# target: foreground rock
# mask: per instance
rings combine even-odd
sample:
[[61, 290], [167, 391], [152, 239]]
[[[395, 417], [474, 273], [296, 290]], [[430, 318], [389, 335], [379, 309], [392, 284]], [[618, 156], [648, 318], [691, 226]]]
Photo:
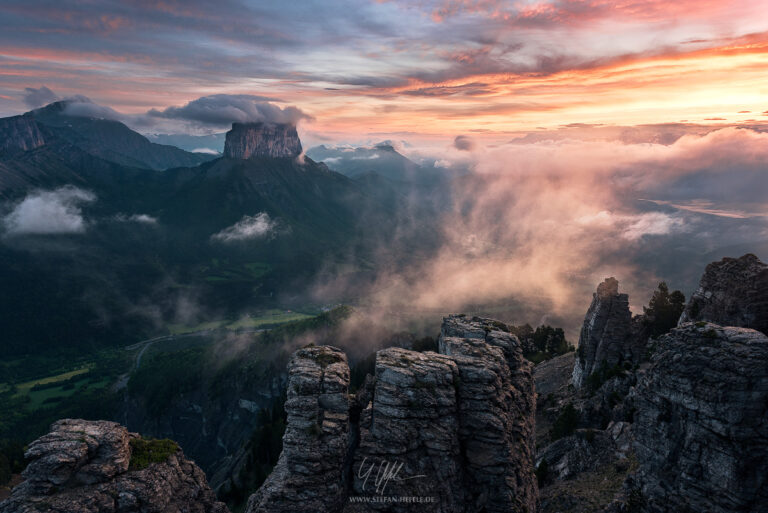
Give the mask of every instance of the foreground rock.
[[701, 279], [699, 288], [693, 294], [680, 319], [680, 324], [695, 321], [707, 321], [726, 326], [735, 326], [751, 328], [768, 334], [768, 266], [751, 253], [738, 258], [726, 258], [708, 265]]
[[169, 441], [164, 445], [163, 462], [151, 463], [153, 456], [143, 452], [147, 449], [139, 436], [112, 422], [64, 419], [53, 424], [50, 432], [32, 443], [25, 455], [30, 462], [23, 474], [25, 481], [12, 490], [11, 497], [0, 504], [0, 513], [37, 513], [41, 512], [116, 513], [228, 513], [226, 506], [216, 500], [206, 481], [204, 473], [192, 462], [186, 459], [178, 446]]
[[[500, 322], [454, 315], [445, 319], [439, 342], [439, 353], [390, 348], [377, 352], [375, 377], [369, 376], [357, 394], [346, 404], [348, 369], [340, 351], [330, 347], [306, 348], [296, 352], [289, 368], [288, 426], [279, 463], [261, 489], [249, 499], [248, 513], [259, 512], [396, 512], [415, 511], [451, 513], [482, 512], [535, 512], [537, 491], [533, 468], [534, 389], [530, 366], [523, 358], [519, 342]], [[329, 419], [315, 435], [308, 430], [319, 418]], [[320, 358], [331, 363], [324, 372], [316, 362]], [[325, 385], [329, 368], [333, 373], [332, 386]], [[293, 382], [302, 385], [291, 393]]]
[[287, 157], [295, 157], [301, 154], [302, 148], [295, 125], [287, 124], [261, 123], [234, 123], [231, 130], [226, 134], [224, 153], [225, 157], [235, 159], [246, 159], [254, 157], [268, 157], [272, 158]]
[[257, 493], [249, 499], [247, 511], [260, 513], [341, 511], [345, 496], [342, 475], [348, 442], [349, 424], [349, 369], [345, 355], [341, 350], [326, 346], [302, 348], [294, 354], [288, 366], [289, 378], [286, 404], [287, 426], [283, 441], [283, 449], [276, 467]]
[[648, 370], [639, 380], [633, 401], [636, 411], [633, 432], [636, 440], [635, 447], [640, 467], [629, 494], [635, 504], [650, 512], [705, 511], [712, 513], [740, 511], [765, 511], [768, 503], [768, 424], [765, 419], [768, 402], [768, 337], [757, 331], [700, 322], [685, 324], [659, 339]]

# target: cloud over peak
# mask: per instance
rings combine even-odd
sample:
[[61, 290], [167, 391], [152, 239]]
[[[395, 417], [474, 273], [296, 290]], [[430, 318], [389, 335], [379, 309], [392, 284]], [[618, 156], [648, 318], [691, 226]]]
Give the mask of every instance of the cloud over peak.
[[180, 107], [172, 106], [162, 110], [152, 109], [148, 112], [148, 116], [187, 121], [193, 124], [226, 127], [235, 122], [263, 122], [296, 124], [301, 120], [309, 120], [313, 118], [297, 107], [291, 106], [282, 108], [272, 103], [279, 100], [263, 96], [245, 95], [216, 94], [195, 99]]

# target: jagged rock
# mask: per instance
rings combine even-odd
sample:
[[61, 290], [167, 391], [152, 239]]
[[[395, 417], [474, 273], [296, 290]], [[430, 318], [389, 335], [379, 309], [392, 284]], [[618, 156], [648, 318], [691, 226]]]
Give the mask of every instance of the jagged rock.
[[[413, 511], [415, 506], [426, 512], [456, 513], [475, 512], [535, 512], [537, 491], [533, 470], [534, 388], [530, 364], [523, 358], [518, 339], [501, 323], [484, 319], [455, 316], [445, 318], [439, 342], [440, 353], [391, 348], [377, 352], [375, 377], [369, 377], [342, 413], [349, 373], [341, 352], [331, 348], [305, 348], [296, 353], [289, 368], [288, 426], [279, 463], [264, 485], [249, 501], [247, 512], [311, 511], [317, 513], [342, 511], [352, 513], [374, 510], [392, 512]], [[323, 430], [319, 437], [311, 437], [303, 427], [315, 424], [321, 410], [320, 383], [325, 378], [314, 360], [322, 350], [334, 358], [334, 388], [340, 396], [326, 402], [334, 411], [333, 429]], [[290, 391], [294, 383], [303, 384], [295, 392]]]
[[287, 426], [283, 441], [283, 449], [275, 468], [263, 485], [249, 500], [246, 511], [250, 513], [317, 513], [341, 511], [345, 497], [343, 474], [349, 434], [349, 369], [346, 356], [341, 350], [328, 346], [311, 346], [296, 351], [288, 365], [289, 378], [286, 404]]
[[132, 453], [131, 440], [140, 438], [138, 434], [128, 432], [125, 428], [113, 422], [64, 419], [53, 424], [50, 432], [32, 443], [25, 455], [30, 462], [23, 474], [25, 481], [13, 489], [11, 497], [0, 504], [0, 513], [30, 513], [34, 512], [69, 513], [164, 513], [168, 512], [211, 513], [228, 513], [226, 506], [216, 500], [206, 481], [204, 473], [192, 462], [186, 459], [180, 449], [170, 454], [165, 462], [151, 464], [142, 470], [129, 470]]
[[608, 278], [599, 285], [586, 315], [580, 335], [576, 359], [572, 375], [572, 382], [576, 388], [581, 388], [589, 376], [604, 364], [609, 368], [624, 362], [636, 362], [640, 360], [645, 349], [645, 341], [637, 330], [643, 323], [639, 321], [633, 323], [627, 294], [620, 294], [618, 290], [619, 282], [614, 278]]
[[231, 130], [226, 135], [224, 153], [224, 157], [235, 159], [246, 159], [254, 157], [295, 157], [301, 154], [302, 148], [295, 126], [290, 124], [258, 123], [234, 123]]
[[639, 377], [634, 393], [635, 419], [633, 426], [636, 452], [640, 466], [636, 479], [635, 502], [650, 512], [706, 511], [712, 513], [740, 511], [765, 511], [768, 504], [768, 424], [766, 420], [768, 400], [768, 337], [755, 330], [697, 322], [683, 325], [657, 340], [649, 369]]
[[734, 326], [751, 328], [768, 334], [768, 266], [751, 253], [738, 258], [726, 258], [708, 265], [701, 279], [699, 288], [692, 295], [680, 319], [679, 324], [694, 321], [707, 321], [726, 326]]
[[45, 144], [45, 138], [38, 125], [32, 117], [23, 115], [4, 118], [0, 121], [0, 151], [28, 151], [39, 147]]

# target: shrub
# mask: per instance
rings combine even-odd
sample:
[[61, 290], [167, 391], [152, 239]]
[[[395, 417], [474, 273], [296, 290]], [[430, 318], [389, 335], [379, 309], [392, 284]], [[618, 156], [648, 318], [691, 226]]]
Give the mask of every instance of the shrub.
[[132, 453], [128, 469], [134, 471], [146, 469], [151, 463], [161, 463], [166, 462], [171, 455], [179, 451], [180, 449], [177, 443], [168, 439], [157, 439], [135, 438], [130, 441]]

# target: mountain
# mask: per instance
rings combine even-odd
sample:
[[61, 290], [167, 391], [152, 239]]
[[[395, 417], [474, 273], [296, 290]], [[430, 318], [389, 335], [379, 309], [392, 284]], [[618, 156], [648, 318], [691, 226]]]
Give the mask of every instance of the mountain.
[[[0, 130], [7, 134], [8, 150], [0, 154], [0, 198], [5, 198], [0, 217], [4, 229], [0, 243], [0, 256], [6, 264], [0, 271], [0, 285], [6, 293], [0, 301], [0, 315], [6, 335], [2, 354], [36, 354], [49, 349], [89, 350], [106, 345], [127, 344], [158, 333], [167, 333], [167, 324], [181, 318], [194, 324], [207, 315], [236, 316], [252, 307], [273, 307], [285, 298], [307, 302], [307, 286], [324, 267], [370, 257], [392, 231], [393, 208], [374, 196], [364, 186], [308, 158], [296, 159], [301, 147], [294, 126], [266, 132], [264, 126], [237, 126], [228, 134], [229, 155], [190, 167], [177, 167], [161, 172], [110, 160], [118, 138], [84, 139], [68, 127], [53, 127], [38, 120], [37, 116], [64, 120], [59, 114], [44, 114], [63, 107], [56, 104], [35, 114], [0, 120]], [[118, 122], [82, 118], [79, 127], [110, 126], [127, 139], [152, 148], [158, 147]], [[198, 314], [188, 317], [189, 303]], [[353, 272], [366, 274], [361, 267]]]
[[193, 166], [211, 159], [211, 155], [188, 152], [174, 146], [152, 143], [145, 137], [132, 130], [119, 121], [79, 115], [73, 115], [72, 101], [59, 101], [29, 112], [24, 116], [30, 116], [40, 125], [46, 127], [51, 134], [92, 154], [123, 165], [158, 170], [183, 166]]
[[420, 166], [399, 153], [391, 144], [382, 143], [370, 148], [361, 147], [355, 148], [335, 148], [322, 145], [311, 148], [306, 153], [312, 159], [323, 162], [332, 169], [349, 177], [356, 178], [372, 173], [376, 174], [390, 181], [423, 184], [429, 184], [449, 178], [448, 174], [437, 168], [428, 168]]

